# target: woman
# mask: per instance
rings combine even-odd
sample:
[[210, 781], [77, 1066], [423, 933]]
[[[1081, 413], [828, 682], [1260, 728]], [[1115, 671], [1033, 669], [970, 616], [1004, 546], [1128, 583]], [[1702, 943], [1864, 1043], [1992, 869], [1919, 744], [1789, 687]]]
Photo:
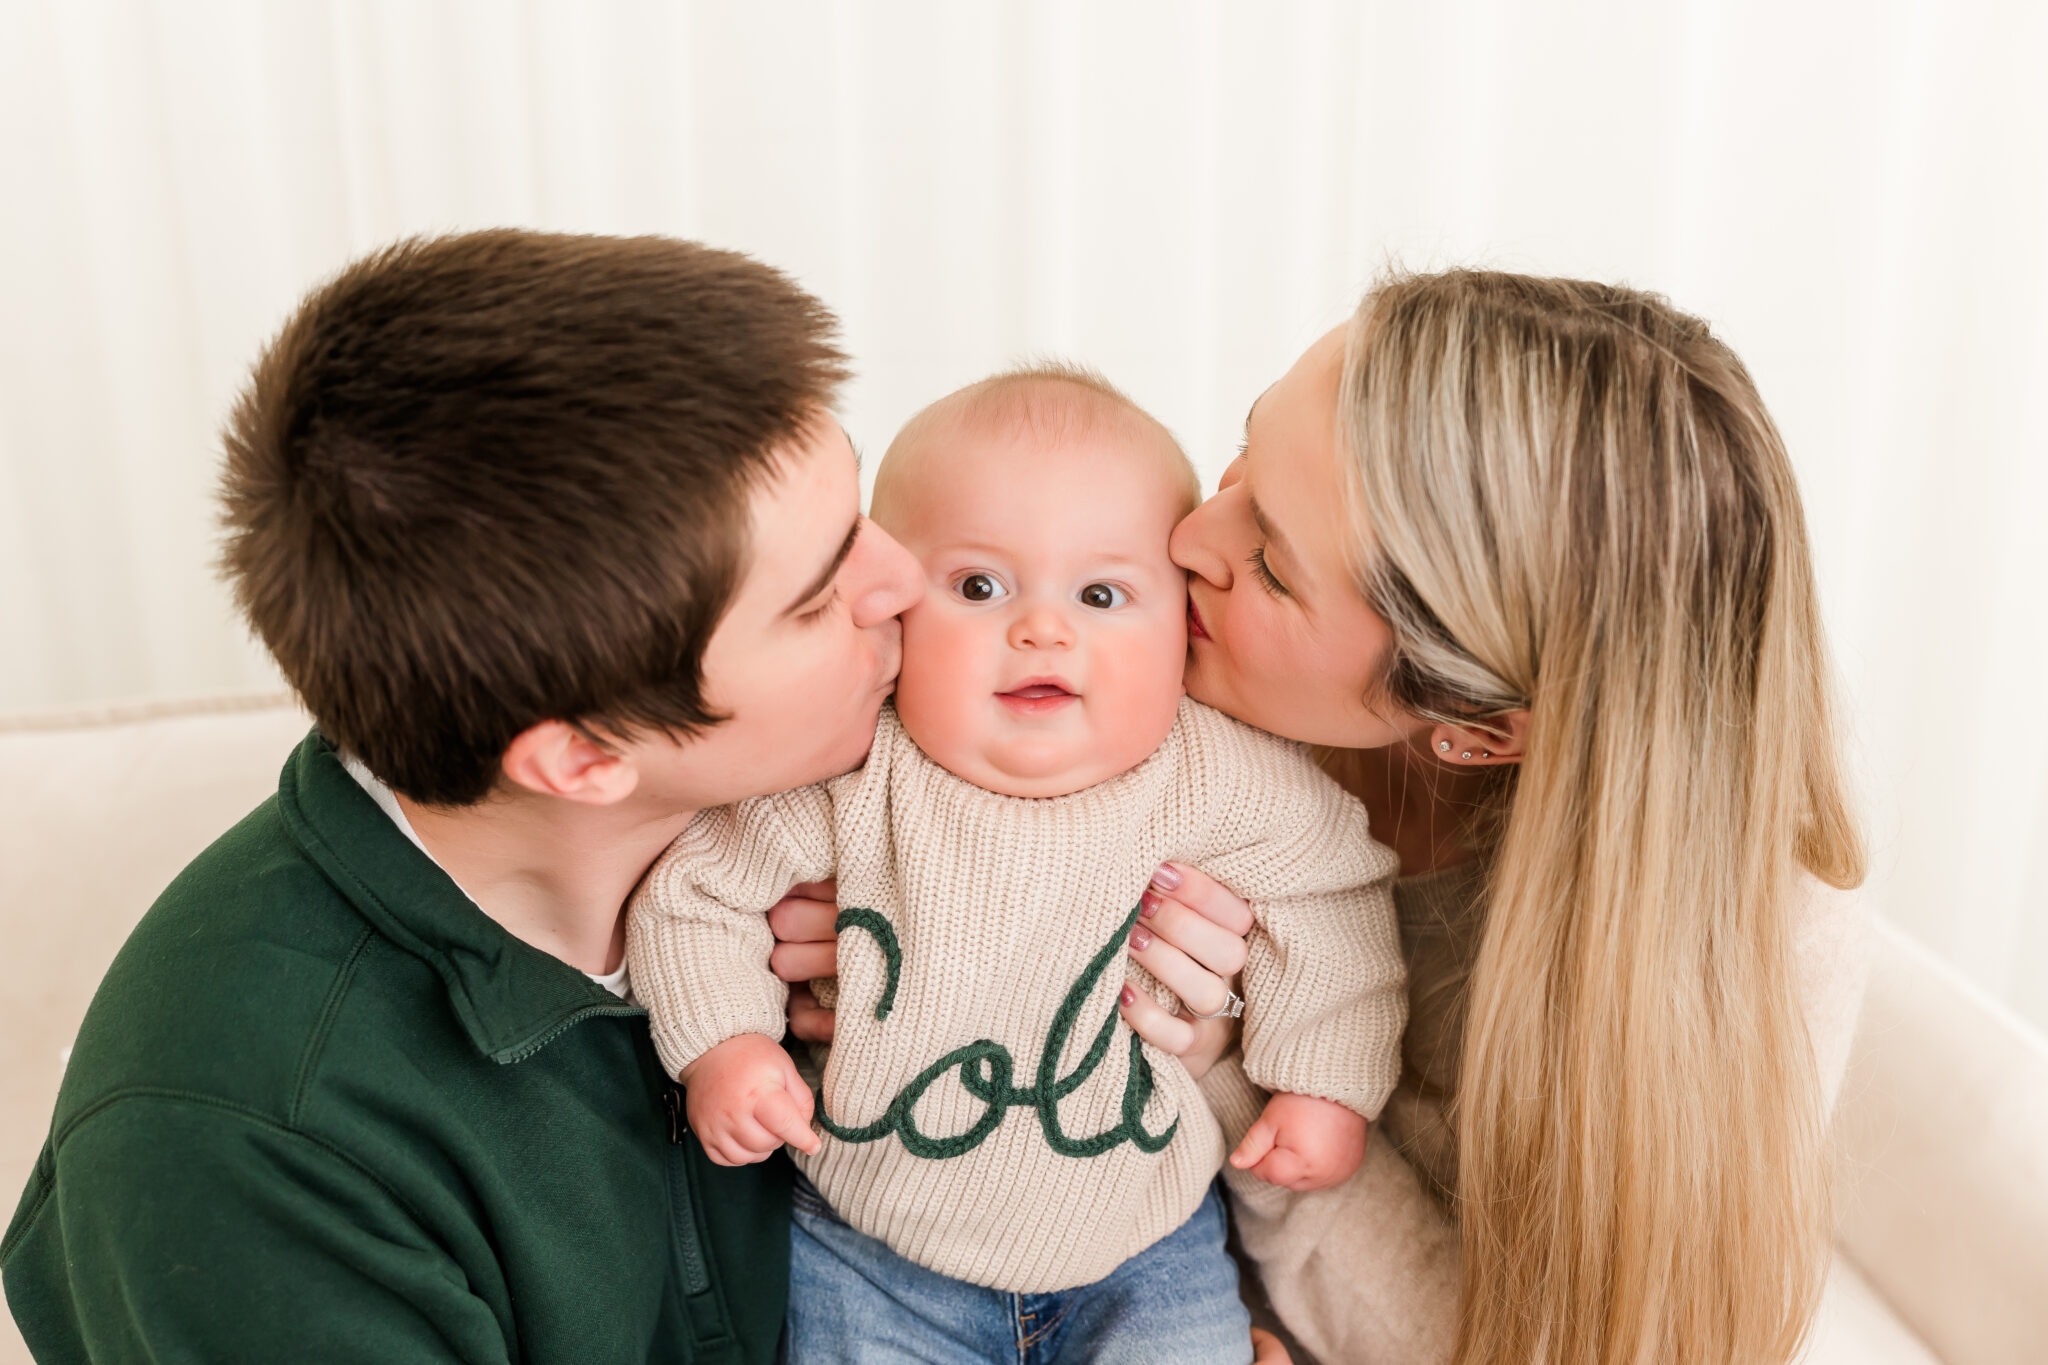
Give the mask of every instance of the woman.
[[[1250, 723], [1324, 748], [1404, 867], [1397, 894], [1411, 979], [1405, 1077], [1357, 1178], [1335, 1190], [1299, 1195], [1232, 1178], [1240, 1234], [1286, 1327], [1329, 1361], [1408, 1360], [1606, 1365], [1789, 1360], [1823, 1284], [1831, 1240], [1824, 1116], [1862, 987], [1863, 937], [1854, 901], [1828, 890], [1860, 883], [1864, 856], [1843, 793], [1811, 567], [1790, 462], [1743, 366], [1703, 325], [1650, 295], [1588, 283], [1455, 271], [1386, 282], [1257, 401], [1223, 488], [1175, 531], [1173, 555], [1191, 574], [1189, 693]], [[1203, 1015], [1224, 1004], [1251, 917], [1243, 904], [1190, 868], [1165, 871], [1132, 954]], [[1127, 992], [1126, 1017], [1149, 1040], [1203, 1070], [1230, 1041]], [[1243, 1132], [1257, 1099], [1229, 1059], [1207, 1070], [1211, 1102]], [[784, 937], [823, 937], [795, 910], [782, 917]], [[825, 1027], [802, 1010], [800, 1034]]]

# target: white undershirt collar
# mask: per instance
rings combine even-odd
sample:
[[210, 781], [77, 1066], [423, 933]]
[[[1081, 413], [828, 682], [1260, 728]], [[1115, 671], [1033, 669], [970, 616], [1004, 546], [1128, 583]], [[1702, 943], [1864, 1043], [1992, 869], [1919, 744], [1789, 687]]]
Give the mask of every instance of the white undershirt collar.
[[[347, 754], [339, 754], [345, 769], [406, 837], [440, 868], [438, 861], [427, 848], [406, 816], [391, 788], [380, 780], [359, 760]], [[604, 975], [584, 973], [594, 982], [616, 996], [626, 999], [629, 989], [627, 968], [623, 961], [616, 971]], [[456, 883], [458, 889], [476, 905], [475, 898]]]

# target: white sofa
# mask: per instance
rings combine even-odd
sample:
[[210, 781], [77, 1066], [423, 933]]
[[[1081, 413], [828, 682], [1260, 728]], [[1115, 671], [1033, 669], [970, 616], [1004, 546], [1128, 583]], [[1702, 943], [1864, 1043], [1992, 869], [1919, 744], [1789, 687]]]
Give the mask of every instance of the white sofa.
[[[2041, 1365], [2048, 1360], [2048, 1044], [1897, 933], [1884, 928], [1838, 1121], [1844, 1174], [1839, 1253], [1807, 1359], [1813, 1365]], [[268, 694], [0, 718], [0, 937], [7, 966], [0, 974], [0, 1205], [9, 1215], [45, 1133], [66, 1052], [100, 975], [137, 917], [183, 863], [273, 790], [281, 761], [308, 724], [288, 698]], [[0, 1324], [0, 1365], [28, 1360], [8, 1318]]]

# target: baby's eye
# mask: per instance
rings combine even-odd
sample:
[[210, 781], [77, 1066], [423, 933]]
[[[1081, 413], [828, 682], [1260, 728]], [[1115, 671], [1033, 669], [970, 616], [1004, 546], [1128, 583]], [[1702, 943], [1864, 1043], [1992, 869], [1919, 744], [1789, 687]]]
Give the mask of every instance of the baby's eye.
[[967, 601], [979, 603], [993, 601], [1007, 595], [1007, 590], [998, 580], [987, 574], [976, 573], [965, 576], [954, 585], [954, 590]]
[[1080, 591], [1078, 598], [1083, 604], [1094, 608], [1106, 610], [1124, 605], [1128, 600], [1128, 593], [1114, 585], [1100, 582], [1089, 584]]

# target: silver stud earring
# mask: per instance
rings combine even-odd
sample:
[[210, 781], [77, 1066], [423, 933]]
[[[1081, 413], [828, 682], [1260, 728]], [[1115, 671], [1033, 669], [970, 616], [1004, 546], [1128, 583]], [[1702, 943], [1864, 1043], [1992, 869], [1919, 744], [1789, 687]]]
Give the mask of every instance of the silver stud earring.
[[1474, 756], [1470, 750], [1462, 751], [1461, 758], [1465, 760], [1469, 760]]
[[1482, 758], [1489, 759], [1493, 756], [1491, 751], [1482, 750], [1481, 752]]
[[1448, 752], [1451, 747], [1449, 740], [1440, 740], [1438, 746], [1440, 752]]

